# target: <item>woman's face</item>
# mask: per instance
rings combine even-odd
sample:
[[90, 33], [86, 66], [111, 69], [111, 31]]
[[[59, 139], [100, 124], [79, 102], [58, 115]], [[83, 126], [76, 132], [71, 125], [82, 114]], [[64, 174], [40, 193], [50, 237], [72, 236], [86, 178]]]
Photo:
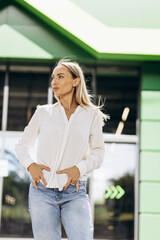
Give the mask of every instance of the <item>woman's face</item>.
[[73, 87], [77, 86], [75, 85], [76, 79], [74, 79], [72, 75], [66, 67], [62, 65], [58, 65], [60, 66], [55, 67], [53, 71], [51, 76], [52, 78], [51, 85], [55, 95], [58, 96], [62, 96], [70, 93], [75, 91], [74, 90]]

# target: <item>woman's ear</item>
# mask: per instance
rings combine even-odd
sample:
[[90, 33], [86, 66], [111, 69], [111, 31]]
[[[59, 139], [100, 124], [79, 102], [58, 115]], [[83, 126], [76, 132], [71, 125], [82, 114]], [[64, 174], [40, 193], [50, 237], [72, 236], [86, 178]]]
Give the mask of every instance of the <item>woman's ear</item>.
[[74, 83], [73, 87], [75, 87], [79, 85], [80, 83], [80, 78], [78, 77], [74, 79]]

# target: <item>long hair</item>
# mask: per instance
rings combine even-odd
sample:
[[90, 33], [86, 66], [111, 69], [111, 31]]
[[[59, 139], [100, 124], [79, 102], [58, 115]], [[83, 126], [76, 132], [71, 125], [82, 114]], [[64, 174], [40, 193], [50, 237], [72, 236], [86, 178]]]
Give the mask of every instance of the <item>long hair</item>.
[[[98, 106], [92, 103], [91, 99], [93, 98], [93, 95], [89, 94], [90, 89], [89, 91], [87, 88], [83, 72], [82, 67], [76, 62], [68, 58], [63, 58], [59, 60], [56, 66], [62, 65], [66, 67], [69, 71], [74, 79], [79, 77], [80, 79], [80, 83], [77, 87], [76, 85], [74, 93], [76, 95], [76, 99], [77, 103], [78, 103], [85, 108], [86, 107], [92, 107], [98, 110], [102, 118], [102, 126], [106, 125], [104, 121], [107, 121], [107, 119], [110, 119], [110, 115], [106, 114], [105, 114], [100, 110], [103, 108], [104, 104], [100, 105], [100, 99], [99, 97]], [[58, 96], [54, 95], [57, 101], [59, 101], [60, 100]]]

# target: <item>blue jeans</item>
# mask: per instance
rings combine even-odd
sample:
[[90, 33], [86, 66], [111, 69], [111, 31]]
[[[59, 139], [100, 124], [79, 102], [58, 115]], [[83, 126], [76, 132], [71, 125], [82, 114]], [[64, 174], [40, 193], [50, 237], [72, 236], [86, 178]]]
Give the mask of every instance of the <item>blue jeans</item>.
[[62, 223], [68, 238], [68, 240], [93, 240], [93, 233], [94, 229], [93, 224], [90, 205], [90, 200], [86, 191], [86, 181], [79, 181], [79, 189], [77, 193], [75, 184], [70, 184], [66, 190], [59, 191], [58, 188], [46, 188], [41, 182], [37, 183], [38, 189], [35, 189], [33, 183], [30, 184], [29, 193], [29, 210], [31, 217], [32, 227], [34, 238], [36, 240], [60, 240], [62, 232], [61, 229], [61, 223]]

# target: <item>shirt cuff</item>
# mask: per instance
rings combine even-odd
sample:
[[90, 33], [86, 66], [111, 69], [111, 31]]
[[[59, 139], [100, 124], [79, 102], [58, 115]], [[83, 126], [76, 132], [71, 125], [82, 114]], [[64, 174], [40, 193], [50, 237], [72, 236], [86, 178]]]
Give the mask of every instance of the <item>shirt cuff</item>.
[[87, 160], [83, 160], [81, 161], [75, 165], [77, 168], [78, 166], [78, 168], [80, 172], [80, 177], [82, 177], [87, 171], [87, 167], [85, 161]]
[[28, 172], [28, 168], [31, 164], [36, 163], [34, 161], [30, 160], [26, 162], [25, 167]]
[[26, 159], [24, 164], [23, 162], [24, 165], [23, 165], [26, 169], [28, 171], [27, 167], [28, 168], [32, 163], [36, 163], [31, 159]]

